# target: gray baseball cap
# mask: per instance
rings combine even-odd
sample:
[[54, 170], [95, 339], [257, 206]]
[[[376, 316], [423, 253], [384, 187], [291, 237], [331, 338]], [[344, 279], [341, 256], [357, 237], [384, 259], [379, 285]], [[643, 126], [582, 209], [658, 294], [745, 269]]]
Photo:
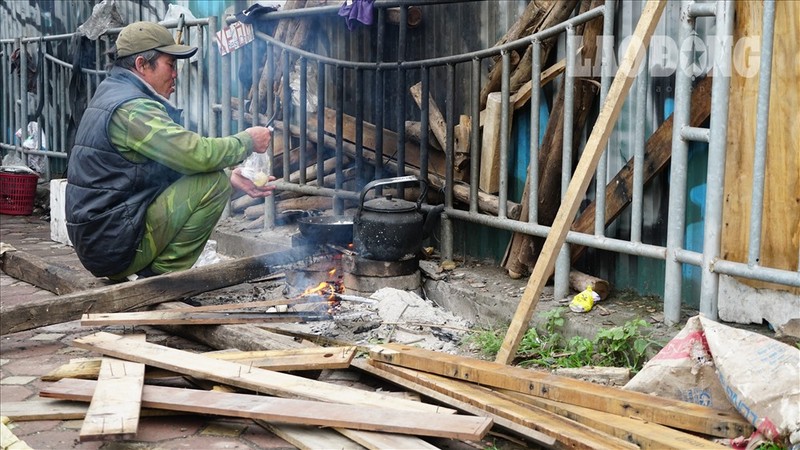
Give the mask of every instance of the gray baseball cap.
[[153, 22], [140, 21], [128, 25], [123, 28], [118, 37], [116, 42], [117, 52], [117, 57], [124, 57], [154, 49], [162, 53], [168, 54], [178, 58], [188, 58], [194, 55], [198, 47], [176, 44], [172, 35], [164, 26]]

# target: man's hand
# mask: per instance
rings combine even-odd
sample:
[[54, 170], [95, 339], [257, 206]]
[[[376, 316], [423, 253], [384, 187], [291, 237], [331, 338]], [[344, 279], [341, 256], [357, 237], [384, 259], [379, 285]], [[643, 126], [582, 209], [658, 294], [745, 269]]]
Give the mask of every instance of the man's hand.
[[249, 133], [254, 143], [254, 153], [265, 153], [271, 141], [272, 134], [269, 128], [260, 126], [256, 126], [245, 129], [245, 131]]
[[[236, 168], [232, 171], [230, 180], [232, 187], [233, 187], [244, 192], [251, 197], [256, 198], [270, 196], [275, 189], [275, 186], [268, 183], [262, 186], [257, 186], [249, 179], [244, 176], [240, 173], [240, 168]], [[276, 179], [274, 176], [270, 176], [270, 181], [274, 181]]]

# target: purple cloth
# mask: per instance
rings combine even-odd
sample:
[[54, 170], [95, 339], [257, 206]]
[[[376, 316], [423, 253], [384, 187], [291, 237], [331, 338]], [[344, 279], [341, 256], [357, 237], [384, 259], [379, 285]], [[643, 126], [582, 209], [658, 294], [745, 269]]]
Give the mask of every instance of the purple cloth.
[[374, 0], [352, 0], [352, 4], [348, 4], [348, 0], [346, 0], [339, 9], [338, 15], [344, 17], [347, 26], [350, 31], [353, 31], [356, 27], [358, 22], [367, 25], [373, 25], [373, 4]]

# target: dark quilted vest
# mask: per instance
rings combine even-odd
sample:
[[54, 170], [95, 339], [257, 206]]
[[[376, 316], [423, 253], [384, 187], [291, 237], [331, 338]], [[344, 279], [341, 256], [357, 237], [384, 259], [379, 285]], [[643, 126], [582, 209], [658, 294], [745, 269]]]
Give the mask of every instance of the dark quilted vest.
[[137, 98], [146, 97], [163, 103], [173, 121], [179, 122], [181, 112], [151, 92], [140, 79], [127, 69], [113, 68], [109, 77], [100, 84], [82, 117], [69, 158], [65, 205], [68, 234], [84, 267], [97, 277], [113, 275], [125, 270], [133, 260], [144, 231], [144, 221], [148, 205], [173, 182], [179, 178], [181, 174], [152, 160], [142, 163], [133, 163], [123, 157], [110, 142], [108, 128], [113, 113], [124, 102]]

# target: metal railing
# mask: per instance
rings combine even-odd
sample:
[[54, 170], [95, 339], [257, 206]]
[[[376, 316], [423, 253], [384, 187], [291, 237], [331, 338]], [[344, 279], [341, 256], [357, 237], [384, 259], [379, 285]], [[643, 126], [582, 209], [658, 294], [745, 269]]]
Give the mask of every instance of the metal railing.
[[[525, 222], [508, 216], [516, 205], [509, 201], [509, 135], [501, 132], [499, 186], [495, 209], [481, 207], [479, 185], [480, 138], [482, 70], [493, 58], [502, 66], [500, 129], [508, 129], [514, 113], [509, 91], [511, 53], [532, 45], [531, 79], [538, 80], [542, 74], [541, 43], [548, 39], [562, 39], [566, 55], [575, 55], [575, 27], [604, 16], [603, 35], [613, 35], [615, 2], [610, 0], [606, 4], [524, 38], [480, 51], [410, 62], [404, 60], [402, 2], [382, 2], [380, 7], [401, 6], [398, 61], [382, 61], [383, 31], [377, 29], [379, 56], [374, 62], [354, 62], [323, 56], [287, 45], [266, 34], [255, 34], [266, 45], [264, 75], [254, 63], [252, 97], [232, 75], [247, 51], [254, 62], [262, 57], [255, 44], [220, 58], [213, 37], [219, 28], [215, 18], [164, 24], [169, 27], [197, 31], [198, 58], [182, 66], [174, 102], [187, 112], [185, 126], [208, 136], [228, 135], [253, 123], [263, 123], [277, 106], [282, 114], [274, 129], [284, 147], [267, 151], [271, 161], [282, 150], [282, 177], [277, 183], [280, 190], [334, 198], [334, 213], [342, 215], [349, 201], [357, 200], [359, 189], [371, 179], [414, 174], [442, 193], [445, 211], [441, 228], [440, 252], [444, 258], [453, 259], [455, 220], [541, 237], [548, 235], [551, 227], [539, 223], [537, 206], [539, 133], [541, 91], [533, 86], [529, 110], [530, 124], [529, 216]], [[714, 75], [712, 122], [708, 131], [688, 127], [687, 110], [692, 87], [678, 69], [672, 155], [669, 226], [666, 246], [642, 241], [643, 179], [640, 175], [645, 136], [643, 123], [636, 123], [635, 163], [630, 239], [606, 235], [606, 166], [602, 159], [595, 180], [596, 215], [594, 233], [568, 232], [567, 244], [666, 261], [665, 318], [669, 324], [680, 321], [680, 288], [682, 263], [702, 267], [702, 312], [715, 317], [718, 278], [721, 273], [800, 288], [800, 271], [759, 266], [757, 249], [747, 264], [724, 260], [719, 252], [722, 192], [720, 164], [709, 164], [703, 254], [686, 250], [683, 242], [687, 140], [708, 137], [711, 158], [724, 158], [729, 75]], [[4, 57], [2, 68], [2, 150], [64, 160], [67, 151], [69, 120], [75, 100], [65, 100], [66, 80], [72, 73], [72, 65], [48, 53], [46, 42], [71, 39], [72, 35], [1, 41], [4, 56], [20, 47], [20, 71], [12, 73]], [[47, 149], [26, 150], [7, 131], [22, 128], [31, 110], [23, 92], [26, 84], [27, 50], [37, 44], [45, 75], [37, 81], [44, 106], [36, 121], [49, 140]], [[418, 111], [407, 107], [408, 95], [397, 95], [394, 103], [386, 103], [388, 89], [405, 92], [418, 81], [423, 99], [431, 95], [442, 102], [447, 138], [442, 152], [433, 148], [425, 132], [418, 143], [409, 141], [404, 124], [409, 116], [419, 120], [426, 131], [433, 111], [424, 99]], [[465, 112], [472, 119], [468, 189], [455, 176], [454, 132], [460, 114]], [[691, 31], [692, 16], [714, 12], [718, 33], [730, 33], [732, 2], [718, 1], [713, 8], [684, 0], [686, 34]], [[111, 30], [95, 43], [97, 63], [93, 70], [84, 69], [80, 82], [86, 85], [84, 102], [104, 75], [99, 54], [116, 30]], [[564, 130], [573, 130], [573, 82], [578, 78], [574, 59], [566, 57]], [[565, 245], [555, 268], [556, 297], [568, 294], [569, 252]], [[571, 137], [563, 139], [562, 186], [569, 184], [574, 150]], [[755, 163], [753, 211], [762, 210], [764, 164]], [[603, 102], [613, 75], [607, 68], [611, 46], [605, 46], [600, 94]], [[644, 109], [649, 78], [644, 70], [636, 84], [638, 108]], [[265, 200], [265, 228], [275, 225], [274, 198]], [[764, 35], [770, 35], [775, 2], [767, 1]], [[316, 180], [301, 169], [296, 179], [291, 177], [291, 166], [316, 167]], [[761, 223], [751, 219], [751, 249], [757, 246]], [[768, 120], [763, 98], [759, 102], [759, 124]], [[764, 133], [759, 135], [757, 156], [764, 158]], [[771, 40], [765, 39], [761, 56], [771, 56]], [[431, 77], [443, 73], [447, 83], [432, 85]], [[769, 77], [761, 77], [762, 95], [769, 90]], [[325, 179], [326, 161], [334, 163], [332, 176]], [[272, 85], [282, 77], [282, 90], [274, 91]], [[293, 77], [299, 79], [296, 90], [286, 81]], [[730, 49], [724, 49], [721, 61], [730, 57]], [[308, 91], [311, 81], [316, 81], [316, 90]], [[257, 82], [263, 75], [265, 90]], [[455, 91], [466, 84], [467, 92]]]

